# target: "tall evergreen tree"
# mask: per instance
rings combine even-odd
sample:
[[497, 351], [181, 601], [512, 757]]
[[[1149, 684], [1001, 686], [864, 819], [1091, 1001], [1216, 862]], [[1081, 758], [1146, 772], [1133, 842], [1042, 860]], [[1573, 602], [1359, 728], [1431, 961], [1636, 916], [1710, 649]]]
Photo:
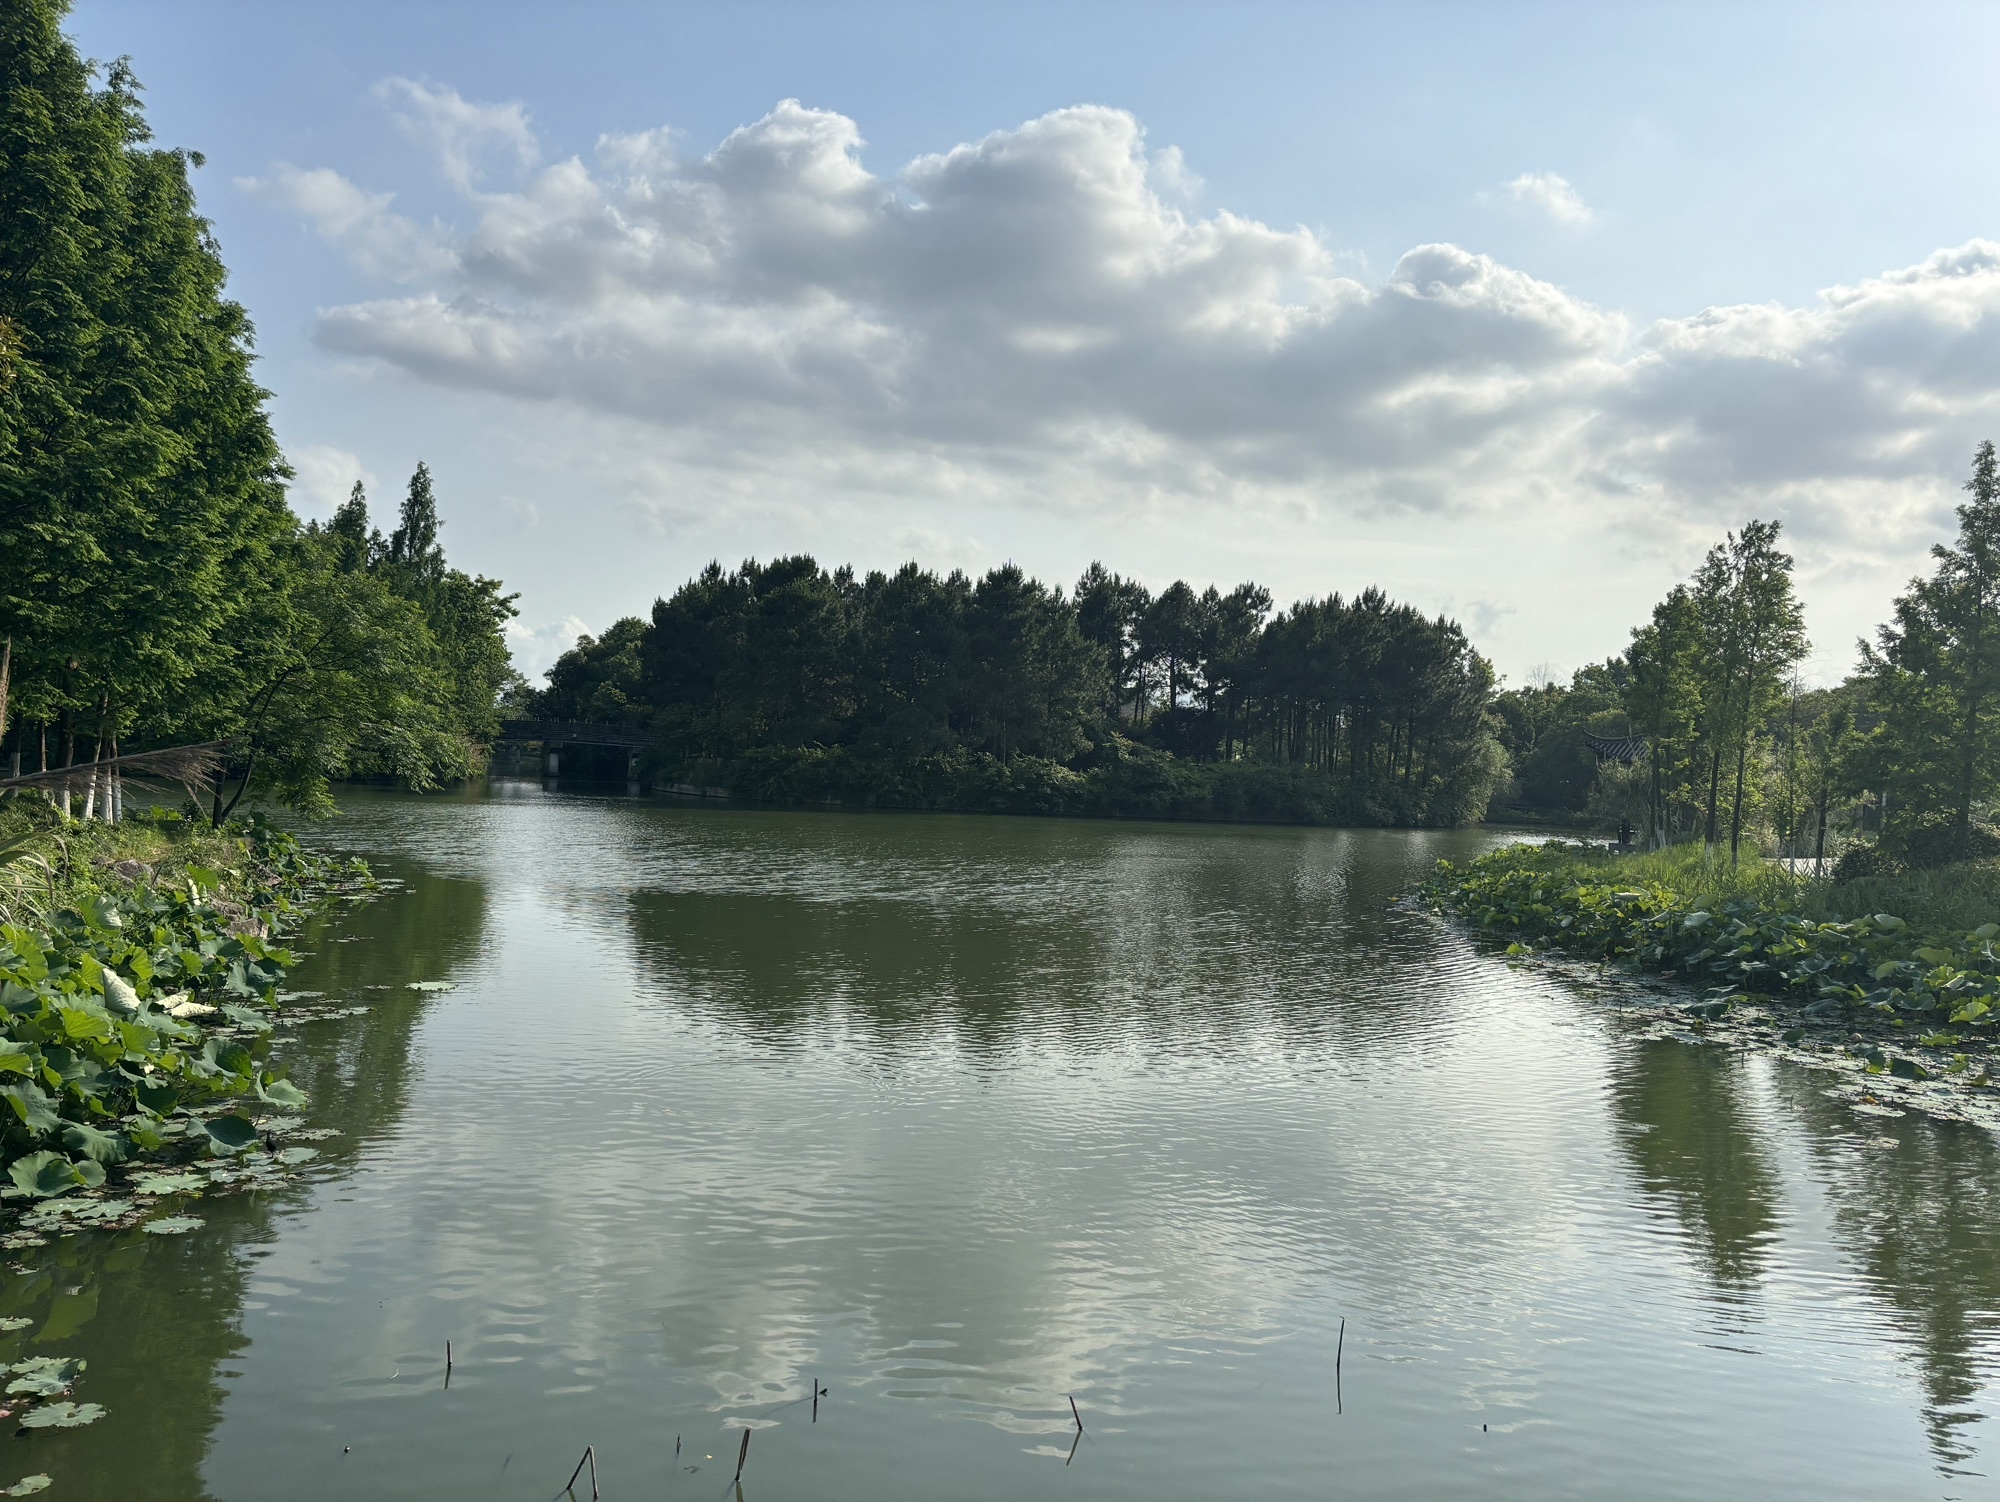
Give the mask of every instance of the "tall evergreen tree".
[[1862, 643], [1863, 665], [1881, 721], [1873, 758], [1905, 821], [1936, 814], [1950, 818], [1959, 855], [1968, 854], [1974, 811], [2000, 788], [2000, 464], [1991, 441], [1980, 444], [1965, 488], [1971, 498], [1958, 508], [1959, 531], [1955, 546], [1934, 546], [1935, 568], [1930, 579], [1917, 579], [1895, 600], [1893, 622], [1880, 628], [1877, 644]]

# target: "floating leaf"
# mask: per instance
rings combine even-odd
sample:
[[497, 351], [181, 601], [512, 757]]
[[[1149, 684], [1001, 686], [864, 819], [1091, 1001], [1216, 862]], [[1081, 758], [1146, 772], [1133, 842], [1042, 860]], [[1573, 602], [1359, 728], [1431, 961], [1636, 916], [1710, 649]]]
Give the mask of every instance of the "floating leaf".
[[135, 1176], [132, 1181], [133, 1188], [147, 1194], [171, 1194], [191, 1192], [205, 1187], [207, 1180], [200, 1175], [190, 1172], [173, 1173], [143, 1173]]
[[34, 1323], [34, 1319], [18, 1316], [0, 1318], [0, 1333], [10, 1333], [31, 1327]]
[[46, 1357], [16, 1364], [11, 1370], [18, 1373], [5, 1389], [6, 1394], [21, 1394], [41, 1398], [52, 1398], [60, 1396], [71, 1388], [83, 1371], [85, 1364], [81, 1359]]
[[146, 1222], [141, 1228], [145, 1233], [157, 1235], [181, 1235], [200, 1228], [207, 1223], [201, 1218], [189, 1216], [163, 1217]]
[[20, 1419], [20, 1426], [27, 1429], [83, 1427], [104, 1416], [106, 1411], [102, 1405], [93, 1403], [56, 1402], [35, 1409]]
[[51, 1478], [45, 1474], [32, 1474], [21, 1479], [9, 1487], [0, 1490], [0, 1496], [11, 1497], [24, 1497], [39, 1493], [49, 1488], [52, 1484]]
[[239, 1152], [258, 1140], [255, 1126], [247, 1117], [232, 1113], [207, 1120], [201, 1124], [214, 1150], [226, 1154]]
[[442, 992], [455, 989], [456, 983], [447, 981], [408, 982], [406, 988], [414, 991], [425, 992]]
[[314, 1160], [318, 1155], [317, 1149], [306, 1147], [289, 1147], [279, 1151], [276, 1155], [277, 1162], [286, 1166], [295, 1166]]
[[16, 1160], [8, 1167], [8, 1175], [15, 1186], [30, 1197], [43, 1198], [63, 1194], [76, 1186], [78, 1179], [73, 1165], [60, 1153], [44, 1150]]

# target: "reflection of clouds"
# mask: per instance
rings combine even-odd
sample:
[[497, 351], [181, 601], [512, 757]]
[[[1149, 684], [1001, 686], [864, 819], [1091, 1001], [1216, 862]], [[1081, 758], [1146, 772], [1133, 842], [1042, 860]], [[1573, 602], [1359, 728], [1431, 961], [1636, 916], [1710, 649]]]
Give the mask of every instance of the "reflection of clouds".
[[[657, 1455], [682, 1431], [701, 1454], [724, 1422], [776, 1425], [751, 1458], [798, 1494], [1006, 1494], [1006, 1464], [1062, 1464], [1073, 1391], [1101, 1442], [1078, 1463], [1111, 1469], [1130, 1495], [1216, 1495], [1285, 1466], [1360, 1494], [1523, 1496], [1517, 1478], [1569, 1474], [1588, 1495], [1780, 1494], [1803, 1478], [1887, 1496], [1907, 1491], [1911, 1394], [1867, 1364], [1881, 1349], [1805, 1202], [1804, 1140], [1725, 1057], [1704, 1053], [1719, 1081], [1634, 1080], [1604, 1021], [1555, 980], [1485, 959], [1389, 900], [1436, 857], [1487, 837], [754, 814], [525, 793], [482, 805], [410, 804], [397, 847], [488, 883], [490, 945], [456, 990], [425, 1004], [416, 1054], [425, 1078], [395, 1135], [277, 1239], [261, 1277], [300, 1290], [285, 1313], [338, 1394], [388, 1422], [412, 1381], [435, 1381], [441, 1336], [458, 1341], [452, 1426], [423, 1429], [424, 1463], [445, 1478], [581, 1435]], [[1736, 1236], [1734, 1154], [1707, 1150], [1712, 1132], [1756, 1137], [1781, 1196], [1732, 1310], [1704, 1257]], [[1620, 1122], [1683, 1134], [1656, 1193], [1634, 1171]], [[804, 1439], [806, 1381], [830, 1379], [837, 1412]], [[1346, 1428], [1331, 1427], [1332, 1343], [1344, 1316]], [[1448, 1437], [1484, 1422], [1512, 1448], [1469, 1450]], [[1829, 1385], [1829, 1362], [1876, 1373]]]

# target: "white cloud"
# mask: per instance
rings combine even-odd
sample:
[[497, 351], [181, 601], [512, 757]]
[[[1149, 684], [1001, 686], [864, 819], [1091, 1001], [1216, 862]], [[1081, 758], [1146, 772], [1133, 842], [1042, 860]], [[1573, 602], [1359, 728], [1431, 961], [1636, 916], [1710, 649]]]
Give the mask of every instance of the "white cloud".
[[1528, 172], [1504, 184], [1504, 190], [1513, 201], [1545, 214], [1560, 225], [1581, 227], [1593, 222], [1594, 212], [1566, 179], [1552, 172]]
[[410, 135], [434, 148], [447, 179], [461, 191], [471, 193], [497, 162], [516, 171], [532, 167], [539, 156], [539, 147], [524, 109], [519, 103], [483, 104], [468, 102], [451, 88], [434, 88], [420, 81], [395, 76], [378, 85], [376, 93]]
[[579, 636], [590, 633], [590, 628], [578, 617], [570, 615], [537, 627], [529, 627], [517, 619], [506, 623], [505, 634], [516, 670], [537, 686], [541, 684], [543, 676], [562, 654], [574, 647]]
[[331, 445], [308, 444], [291, 448], [286, 455], [296, 473], [289, 492], [295, 510], [316, 518], [328, 516], [347, 499], [354, 484], [358, 482], [371, 491], [376, 478], [351, 451]]
[[[1809, 306], [1716, 307], [1644, 328], [1488, 256], [1446, 243], [1412, 248], [1380, 283], [1364, 284], [1314, 232], [1188, 209], [1162, 194], [1186, 167], [1148, 148], [1137, 120], [1114, 108], [1069, 108], [911, 162], [890, 178], [867, 169], [856, 122], [788, 100], [705, 155], [684, 155], [665, 131], [604, 139], [593, 157], [540, 166], [503, 193], [460, 180], [469, 214], [413, 287], [325, 310], [316, 335], [325, 349], [394, 367], [425, 383], [543, 406], [591, 448], [584, 461], [679, 518], [760, 508], [922, 509], [943, 536], [949, 513], [999, 501], [1101, 516], [1169, 507], [1289, 520], [1446, 511], [1548, 536], [1604, 531], [1624, 549], [1687, 560], [1698, 543], [1751, 514], [1784, 516], [1811, 568], [1837, 578], [1942, 527], [1974, 441], [2000, 424], [2000, 246], [1981, 241], [1825, 293]], [[480, 140], [524, 166], [536, 158], [523, 114], [400, 83], [468, 164]], [[389, 207], [329, 173], [292, 200], [366, 267]], [[1589, 213], [1562, 179], [1529, 173], [1509, 190], [1559, 216]]]
[[236, 186], [262, 200], [285, 207], [303, 216], [324, 240], [345, 252], [363, 272], [402, 281], [451, 269], [454, 258], [435, 227], [427, 229], [390, 209], [394, 194], [367, 192], [330, 168], [302, 169], [288, 163], [277, 163], [266, 178], [236, 178]]

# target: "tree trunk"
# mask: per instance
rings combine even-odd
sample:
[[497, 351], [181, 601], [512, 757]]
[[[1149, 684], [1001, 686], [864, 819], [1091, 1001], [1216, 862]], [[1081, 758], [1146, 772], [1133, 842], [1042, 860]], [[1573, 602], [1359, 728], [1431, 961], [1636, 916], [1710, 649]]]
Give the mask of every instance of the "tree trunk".
[[[73, 710], [65, 709], [63, 717], [62, 766], [66, 769], [75, 765], [75, 748], [74, 715]], [[60, 795], [60, 808], [65, 819], [71, 815], [71, 794], [66, 781]]]
[[1731, 822], [1730, 858], [1732, 866], [1737, 865], [1743, 799], [1747, 760], [1748, 735], [1746, 726], [1745, 734], [1739, 743]]
[[1818, 803], [1818, 811], [1815, 856], [1815, 876], [1824, 876], [1824, 863], [1827, 821], [1827, 793], [1823, 788]]

